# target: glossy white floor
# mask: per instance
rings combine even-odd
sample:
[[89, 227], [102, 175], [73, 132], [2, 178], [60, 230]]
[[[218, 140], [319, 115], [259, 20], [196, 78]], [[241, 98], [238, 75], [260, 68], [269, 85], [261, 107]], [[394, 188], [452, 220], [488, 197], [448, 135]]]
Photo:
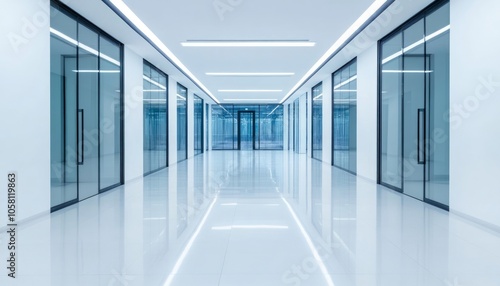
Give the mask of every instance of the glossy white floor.
[[[6, 277], [6, 269], [2, 270], [0, 285], [149, 285], [180, 285], [185, 286], [242, 285], [338, 285], [381, 286], [436, 285], [447, 286], [500, 285], [500, 235], [446, 212], [301, 155], [280, 151], [242, 152], [215, 151], [194, 158], [52, 214], [21, 226], [18, 235], [18, 277], [14, 280]], [[6, 257], [6, 235], [2, 231], [0, 255]]]

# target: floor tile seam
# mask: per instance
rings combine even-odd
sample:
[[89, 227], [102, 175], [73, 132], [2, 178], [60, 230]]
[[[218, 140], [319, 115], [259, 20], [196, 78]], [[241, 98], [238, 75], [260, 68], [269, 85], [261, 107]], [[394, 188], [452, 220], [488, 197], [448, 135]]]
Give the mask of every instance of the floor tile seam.
[[[219, 276], [218, 284], [219, 286], [221, 285], [222, 277], [223, 275], [226, 262], [227, 252], [228, 252], [229, 244], [230, 243], [233, 230], [231, 228], [229, 231], [229, 235], [227, 239], [226, 247], [224, 253], [223, 262], [222, 260], [222, 265]], [[236, 215], [236, 211], [238, 207], [239, 206], [235, 206], [233, 212], [231, 221], [231, 225], [234, 224], [234, 220]]]

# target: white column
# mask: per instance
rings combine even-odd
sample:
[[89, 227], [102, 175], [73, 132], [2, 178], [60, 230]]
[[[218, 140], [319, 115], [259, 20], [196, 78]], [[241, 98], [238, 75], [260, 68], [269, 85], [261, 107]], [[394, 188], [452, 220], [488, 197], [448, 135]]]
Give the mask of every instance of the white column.
[[168, 85], [168, 136], [168, 156], [169, 166], [177, 164], [177, 83], [171, 76], [168, 79], [169, 84]]
[[333, 131], [332, 122], [332, 80], [331, 76], [323, 80], [323, 94], [322, 125], [322, 160], [330, 165], [332, 162], [332, 129]]
[[125, 163], [125, 181], [129, 181], [143, 175], [143, 113], [143, 59], [126, 46], [124, 52], [124, 129], [125, 151], [124, 149]]
[[377, 84], [377, 45], [373, 45], [357, 57], [358, 72], [357, 113], [357, 174], [372, 181], [377, 181], [377, 103], [378, 99]]
[[190, 91], [188, 92], [187, 105], [187, 132], [188, 136], [187, 147], [187, 154], [188, 158], [193, 157], [194, 155], [194, 93]]
[[0, 228], [7, 225], [7, 208], [7, 174], [12, 171], [17, 172], [18, 178], [17, 191], [17, 221], [50, 211], [50, 180], [51, 176], [50, 141], [51, 130], [50, 125], [50, 31], [49, 1], [15, 1], [8, 3], [4, 1], [0, 13], [2, 21], [0, 28], [1, 35], [0, 48], [2, 72], [2, 90], [0, 97], [0, 140], [1, 144], [0, 153], [0, 179], [2, 183], [0, 190]]

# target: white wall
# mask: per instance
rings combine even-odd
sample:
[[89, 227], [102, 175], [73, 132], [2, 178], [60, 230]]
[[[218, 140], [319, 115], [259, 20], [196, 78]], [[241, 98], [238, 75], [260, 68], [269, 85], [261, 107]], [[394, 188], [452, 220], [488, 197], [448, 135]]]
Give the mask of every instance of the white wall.
[[332, 162], [332, 78], [331, 76], [324, 79], [322, 83], [323, 92], [322, 103], [323, 101], [322, 114], [323, 118], [322, 127], [322, 160], [330, 165]]
[[450, 76], [451, 86], [451, 92], [450, 105], [451, 109], [450, 152], [450, 209], [493, 225], [500, 228], [500, 193], [498, 185], [498, 177], [500, 173], [500, 108], [500, 40], [494, 28], [500, 26], [500, 18], [497, 13], [500, 9], [500, 1], [494, 0], [473, 1], [463, 0], [451, 0], [451, 72]]
[[187, 110], [187, 118], [188, 116], [187, 125], [188, 139], [187, 146], [188, 150], [187, 151], [187, 157], [189, 158], [194, 156], [194, 93], [189, 90], [188, 89]]
[[212, 106], [213, 105], [209, 104], [208, 115], [208, 122], [205, 122], [206, 126], [206, 136], [208, 136], [208, 150], [212, 150]]
[[357, 175], [376, 182], [377, 176], [377, 100], [378, 96], [377, 91], [377, 45], [374, 44], [357, 57], [357, 64], [358, 78], [357, 82], [358, 86], [357, 101]]
[[308, 157], [312, 157], [312, 145], [311, 147], [312, 139], [311, 141], [312, 135], [312, 95], [311, 91], [312, 87], [311, 87], [308, 92], [306, 98], [307, 104], [306, 102], [307, 113], [306, 111], [307, 116], [306, 121], [307, 127], [305, 148], [307, 149], [307, 153]]
[[288, 150], [289, 142], [288, 143], [289, 129], [288, 131], [289, 126], [289, 122], [288, 105], [283, 105], [283, 150]]
[[27, 0], [9, 2], [4, 4], [0, 12], [2, 23], [0, 27], [0, 34], [3, 38], [0, 42], [0, 65], [2, 69], [2, 91], [0, 95], [0, 179], [2, 183], [0, 190], [0, 227], [6, 226], [6, 209], [7, 189], [6, 185], [8, 172], [15, 171], [18, 175], [18, 183], [17, 220], [22, 220], [50, 211], [50, 62], [49, 1]]
[[125, 46], [124, 53], [124, 107], [125, 111], [124, 120], [124, 142], [125, 182], [142, 176], [144, 172], [143, 167], [143, 94], [143, 59], [130, 49]]
[[169, 76], [168, 79], [168, 91], [169, 89], [168, 96], [168, 139], [169, 143], [168, 148], [168, 156], [169, 166], [177, 164], [177, 95], [177, 82], [173, 78]]
[[307, 135], [306, 129], [308, 131], [306, 112], [307, 93], [299, 97], [299, 101], [298, 114], [299, 114], [298, 119], [299, 128], [298, 129], [299, 142], [299, 146], [298, 150], [300, 154], [306, 153]]

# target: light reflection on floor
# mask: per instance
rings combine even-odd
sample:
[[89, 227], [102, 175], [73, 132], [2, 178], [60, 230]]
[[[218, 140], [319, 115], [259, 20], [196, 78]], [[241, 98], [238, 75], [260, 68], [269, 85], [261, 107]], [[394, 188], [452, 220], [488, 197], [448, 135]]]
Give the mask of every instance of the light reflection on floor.
[[[184, 286], [209, 285], [336, 285], [383, 286], [398, 285], [487, 286], [500, 284], [500, 236], [461, 218], [299, 154], [276, 151], [214, 151], [188, 160], [108, 192], [21, 226], [18, 232], [18, 276], [15, 280], [7, 279], [7, 269], [0, 277], [0, 285], [180, 285]], [[0, 256], [6, 258], [6, 237], [4, 231], [0, 236]]]

